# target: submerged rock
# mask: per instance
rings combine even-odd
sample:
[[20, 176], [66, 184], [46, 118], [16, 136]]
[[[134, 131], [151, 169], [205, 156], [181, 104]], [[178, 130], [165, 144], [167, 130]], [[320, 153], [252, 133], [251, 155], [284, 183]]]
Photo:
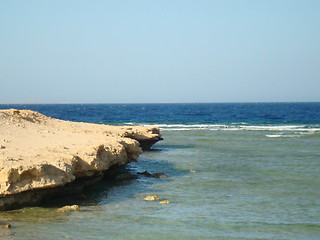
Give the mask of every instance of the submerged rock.
[[130, 173], [122, 173], [117, 175], [116, 174], [115, 180], [123, 181], [126, 180], [131, 180], [136, 179], [136, 176]]
[[170, 204], [170, 201], [168, 200], [164, 200], [157, 203], [165, 205], [167, 204]]
[[164, 177], [164, 173], [163, 172], [155, 173], [152, 174], [147, 171], [143, 171], [145, 172], [138, 172], [138, 174], [143, 175], [149, 177], [157, 178]]

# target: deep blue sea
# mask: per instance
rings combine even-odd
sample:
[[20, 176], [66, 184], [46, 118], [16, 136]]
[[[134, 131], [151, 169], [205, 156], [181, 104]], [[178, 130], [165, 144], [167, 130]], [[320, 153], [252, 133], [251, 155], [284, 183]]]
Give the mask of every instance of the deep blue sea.
[[[10, 222], [14, 227], [10, 229], [0, 229], [0, 239], [137, 239], [141, 240], [184, 239], [288, 239], [306, 240], [320, 239], [320, 103], [201, 103], [197, 104], [86, 104], [0, 105], [0, 109], [13, 108], [35, 110], [52, 117], [66, 120], [116, 125], [154, 125], [160, 127], [164, 140], [154, 145], [153, 150], [143, 153], [137, 162], [128, 164], [125, 171], [133, 176], [131, 179], [105, 180], [93, 186], [80, 195], [64, 201], [70, 203], [79, 204], [82, 210], [78, 212], [63, 213], [57, 212], [58, 205], [43, 206], [0, 213], [0, 222]], [[161, 200], [169, 200], [171, 204], [161, 205], [156, 202], [147, 202], [143, 200], [144, 196], [157, 194]], [[136, 174], [141, 171], [164, 172], [167, 177], [156, 179]]]

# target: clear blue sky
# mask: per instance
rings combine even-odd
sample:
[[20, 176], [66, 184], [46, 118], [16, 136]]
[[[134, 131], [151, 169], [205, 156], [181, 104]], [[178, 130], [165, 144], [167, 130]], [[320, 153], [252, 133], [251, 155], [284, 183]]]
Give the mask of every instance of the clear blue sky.
[[144, 0], [92, 0], [88, 1], [56, 0], [52, 1], [36, 0], [9, 0], [0, 2], [0, 103], [103, 103], [208, 102], [315, 101], [320, 101], [320, 0], [315, 0], [192, 0]]

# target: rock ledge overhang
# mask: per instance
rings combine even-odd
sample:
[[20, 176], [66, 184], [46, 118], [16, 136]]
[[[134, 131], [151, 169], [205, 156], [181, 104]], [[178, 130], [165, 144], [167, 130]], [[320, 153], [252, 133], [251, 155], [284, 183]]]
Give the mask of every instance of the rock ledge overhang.
[[0, 110], [0, 210], [6, 210], [39, 203], [45, 196], [54, 196], [54, 193], [79, 179], [94, 178], [101, 175], [112, 167], [122, 165], [137, 160], [142, 151], [141, 147], [146, 149], [156, 142], [162, 139], [159, 128], [155, 127], [131, 126], [110, 126], [99, 124], [72, 122], [55, 119], [30, 110], [22, 110], [11, 109], [7, 110]]

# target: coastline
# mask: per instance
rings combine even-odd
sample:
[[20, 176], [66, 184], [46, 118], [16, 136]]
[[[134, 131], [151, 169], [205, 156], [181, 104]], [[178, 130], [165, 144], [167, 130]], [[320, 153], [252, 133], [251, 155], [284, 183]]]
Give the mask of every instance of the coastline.
[[[104, 123], [113, 125], [142, 126], [159, 126], [166, 141], [154, 145], [154, 150], [142, 153], [137, 162], [133, 162], [121, 167], [115, 166], [103, 173], [106, 177], [92, 185], [85, 187], [81, 193], [58, 197], [56, 193], [46, 201], [36, 206], [23, 208], [11, 211], [0, 211], [0, 239], [10, 239], [14, 238], [29, 239], [61, 239], [65, 238], [80, 239], [103, 239], [107, 236], [112, 239], [175, 239], [236, 239], [243, 238], [272, 239], [318, 239], [319, 233], [319, 172], [320, 104], [312, 104], [243, 105], [235, 104], [222, 107], [218, 104], [198, 105], [161, 105], [157, 106], [145, 105], [124, 106], [120, 105], [89, 105], [28, 106], [33, 110], [55, 118], [78, 122]], [[62, 194], [70, 190], [78, 190], [84, 182], [99, 180], [100, 176], [80, 178], [55, 190], [60, 189]], [[79, 206], [81, 211], [70, 211], [62, 209]], [[162, 172], [165, 176], [160, 178], [148, 177]], [[109, 175], [113, 169], [117, 170], [118, 175]], [[145, 200], [156, 196], [160, 199], [152, 201]], [[24, 106], [7, 106], [13, 108], [27, 108]], [[166, 199], [170, 204], [159, 204]]]
[[97, 181], [111, 168], [137, 160], [143, 149], [147, 149], [162, 138], [158, 127], [110, 126], [99, 124], [72, 122], [55, 119], [30, 110], [22, 110], [10, 109], [0, 111], [0, 210], [9, 210], [38, 204], [45, 199], [77, 190], [81, 191], [83, 187]]

